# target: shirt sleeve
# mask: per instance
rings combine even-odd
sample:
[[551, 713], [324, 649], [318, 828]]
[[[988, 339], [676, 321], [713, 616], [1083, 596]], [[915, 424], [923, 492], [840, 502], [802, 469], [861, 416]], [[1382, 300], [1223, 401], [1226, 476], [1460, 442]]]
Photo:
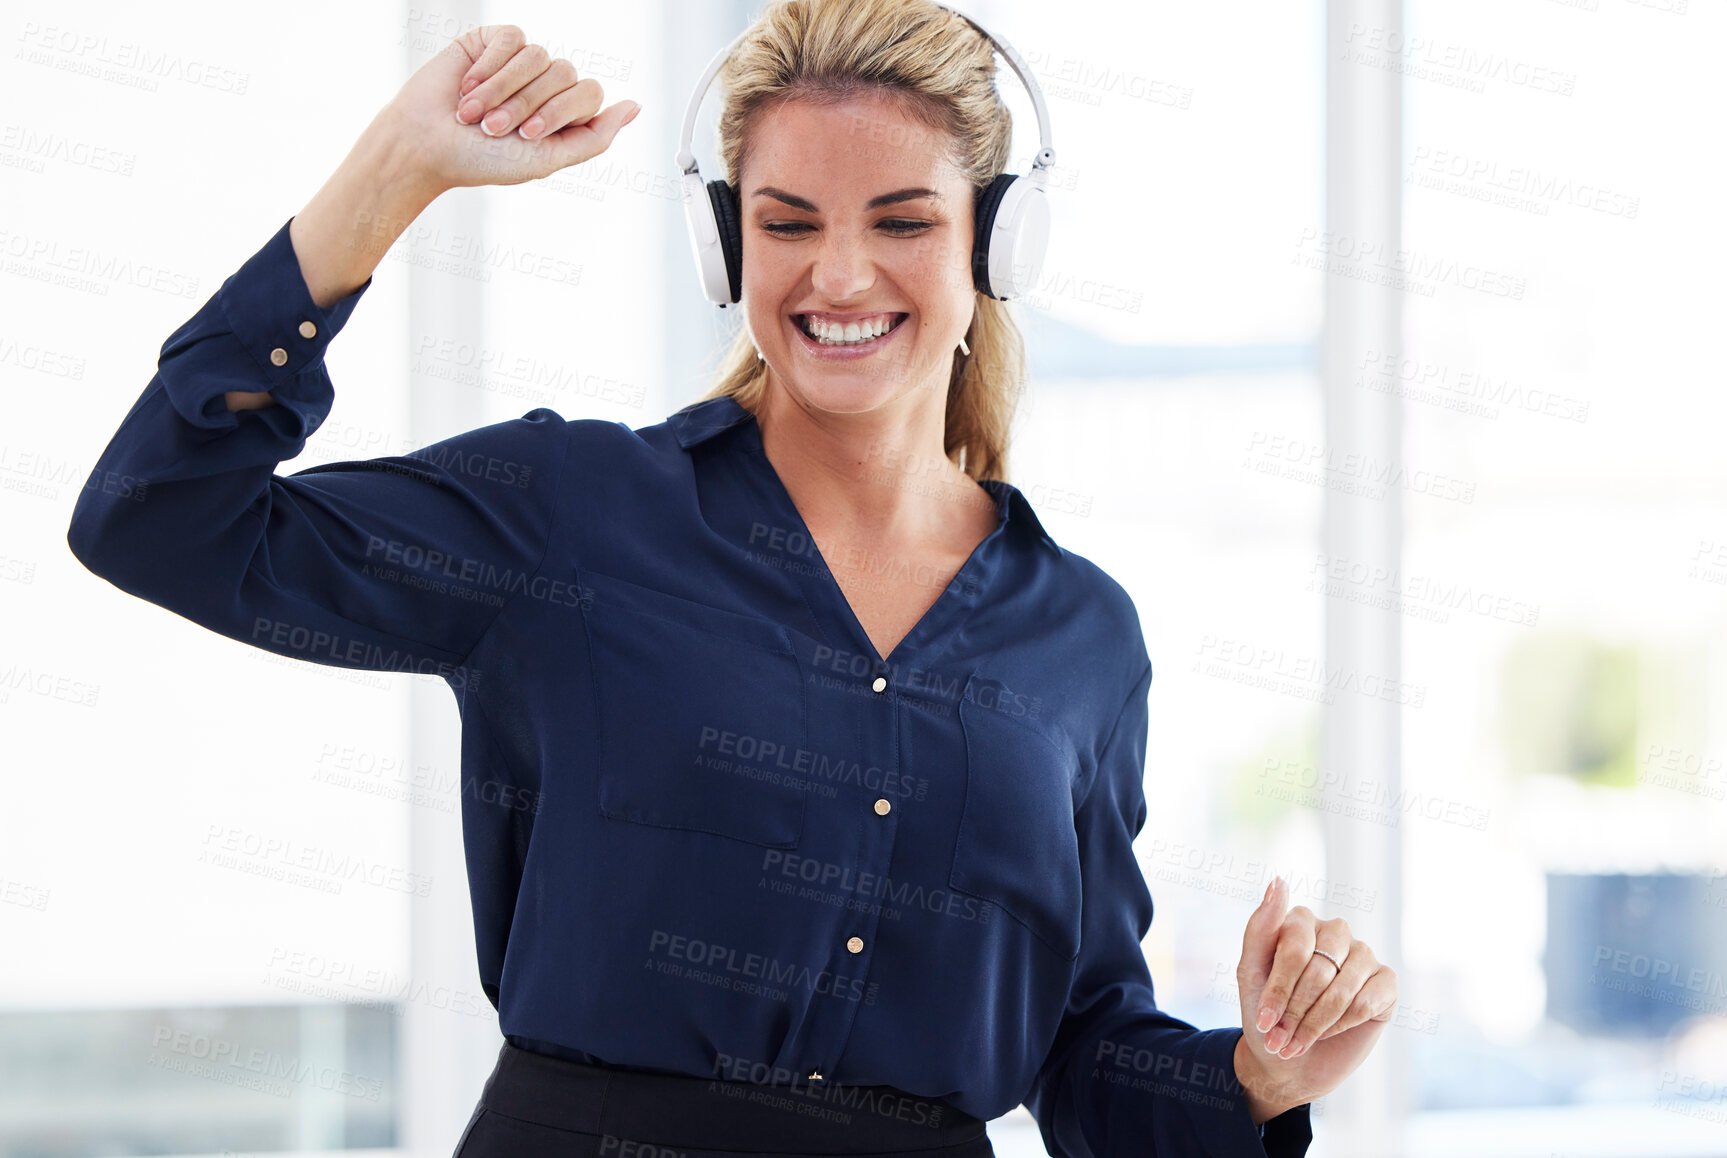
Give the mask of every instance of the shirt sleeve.
[[1025, 1104], [1038, 1123], [1047, 1151], [1056, 1158], [1302, 1158], [1311, 1139], [1308, 1103], [1256, 1126], [1235, 1073], [1233, 1053], [1242, 1028], [1201, 1029], [1158, 1010], [1141, 944], [1152, 922], [1153, 902], [1131, 846], [1147, 818], [1143, 779], [1149, 717], [1147, 698], [1152, 675], [1148, 661], [1101, 752], [1095, 775], [1075, 816], [1082, 866], [1082, 942], [1063, 1018]]
[[[314, 303], [290, 240], [291, 218], [162, 345], [156, 372], [101, 454], [75, 506], [66, 541], [80, 563], [112, 584], [227, 637], [287, 656], [334, 666], [453, 676], [511, 596], [532, 592], [554, 519], [569, 438], [567, 421], [546, 407], [399, 455], [315, 466], [281, 477], [275, 465], [299, 454], [331, 409], [334, 391], [322, 355], [373, 280], [326, 309]], [[277, 405], [253, 410], [229, 411], [223, 396], [230, 390], [270, 392]]]

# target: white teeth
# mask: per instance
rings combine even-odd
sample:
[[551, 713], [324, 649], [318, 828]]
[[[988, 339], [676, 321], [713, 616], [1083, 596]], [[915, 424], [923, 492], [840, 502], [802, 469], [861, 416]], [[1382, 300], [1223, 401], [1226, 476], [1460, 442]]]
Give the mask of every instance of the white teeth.
[[858, 344], [873, 340], [893, 328], [894, 322], [889, 318], [879, 318], [863, 324], [852, 322], [843, 325], [816, 319], [806, 319], [805, 330], [823, 344], [835, 345]]

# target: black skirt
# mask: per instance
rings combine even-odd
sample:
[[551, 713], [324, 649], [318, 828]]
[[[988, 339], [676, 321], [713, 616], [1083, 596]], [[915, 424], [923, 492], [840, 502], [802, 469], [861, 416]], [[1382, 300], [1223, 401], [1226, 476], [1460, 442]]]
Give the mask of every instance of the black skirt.
[[455, 1151], [455, 1158], [788, 1158], [868, 1154], [875, 1158], [994, 1158], [983, 1121], [962, 1112], [944, 1100], [905, 1093], [890, 1086], [839, 1086], [826, 1083], [760, 1084], [590, 1065], [520, 1048], [506, 1041]]

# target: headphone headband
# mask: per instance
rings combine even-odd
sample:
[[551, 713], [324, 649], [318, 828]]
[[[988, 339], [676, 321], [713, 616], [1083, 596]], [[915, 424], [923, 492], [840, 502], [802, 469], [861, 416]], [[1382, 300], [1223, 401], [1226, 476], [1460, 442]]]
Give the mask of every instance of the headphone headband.
[[[976, 21], [945, 4], [936, 5], [967, 21], [1005, 58], [1030, 95], [1038, 125], [1040, 147], [1032, 162], [1031, 169], [1040, 175], [1053, 165], [1054, 157], [1051, 127], [1041, 91], [1028, 67], [1011, 45], [990, 33]], [[713, 56], [701, 75], [689, 100], [681, 131], [676, 163], [683, 173], [694, 173], [698, 168], [691, 148], [700, 105], [718, 73], [737, 46], [750, 33], [747, 29]]]

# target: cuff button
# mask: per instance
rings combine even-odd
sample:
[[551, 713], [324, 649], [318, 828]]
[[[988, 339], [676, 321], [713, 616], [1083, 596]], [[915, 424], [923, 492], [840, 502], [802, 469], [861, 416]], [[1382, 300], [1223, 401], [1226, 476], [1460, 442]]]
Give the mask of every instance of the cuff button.
[[278, 347], [270, 351], [270, 360], [273, 365], [277, 366], [281, 366], [285, 364], [287, 360], [287, 354], [284, 348]]
[[303, 320], [299, 325], [298, 330], [301, 336], [308, 339], [315, 337], [317, 332], [316, 326], [311, 320]]

